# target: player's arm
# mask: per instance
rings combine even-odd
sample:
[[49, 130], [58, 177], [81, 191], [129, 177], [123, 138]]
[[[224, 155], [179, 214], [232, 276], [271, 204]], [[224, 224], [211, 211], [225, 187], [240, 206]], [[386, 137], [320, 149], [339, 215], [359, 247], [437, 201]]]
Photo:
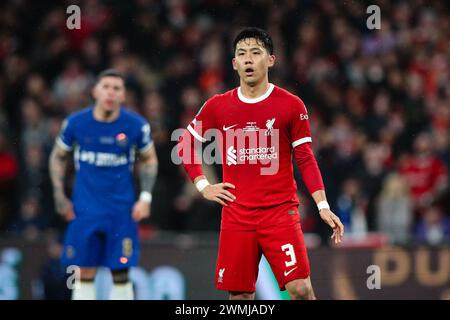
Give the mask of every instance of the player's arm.
[[309, 117], [304, 103], [298, 98], [293, 103], [290, 125], [290, 131], [292, 146], [296, 162], [298, 166], [305, 184], [309, 192], [312, 196], [318, 208], [321, 217], [333, 230], [333, 234], [331, 237], [337, 244], [341, 241], [344, 231], [344, 227], [340, 220], [331, 210], [326, 198], [324, 183], [315, 157], [312, 148], [312, 142], [309, 124]]
[[203, 142], [207, 141], [201, 136], [201, 130], [197, 127], [203, 122], [205, 128], [207, 129], [213, 126], [208, 122], [212, 117], [208, 108], [207, 102], [202, 108], [195, 119], [184, 132], [179, 141], [177, 146], [178, 150], [178, 154], [181, 159], [181, 162], [188, 176], [205, 199], [216, 202], [224, 206], [227, 206], [227, 201], [232, 202], [237, 198], [227, 190], [228, 188], [235, 189], [234, 185], [227, 182], [219, 183], [211, 185], [204, 174], [201, 165], [202, 159], [196, 151], [195, 145], [195, 141]]
[[49, 168], [53, 189], [53, 194], [55, 202], [55, 207], [56, 211], [70, 221], [74, 216], [72, 204], [65, 194], [64, 189], [64, 180], [65, 182], [67, 164], [69, 159], [70, 153], [55, 143], [50, 156], [49, 161]]
[[135, 221], [139, 221], [150, 216], [150, 207], [152, 200], [152, 193], [154, 186], [156, 182], [158, 169], [158, 159], [154, 145], [153, 143], [150, 147], [139, 155], [139, 167], [138, 174], [139, 172], [140, 190], [140, 195], [138, 200], [134, 206], [132, 215]]
[[228, 206], [226, 201], [232, 202], [237, 198], [227, 190], [228, 188], [235, 189], [235, 186], [230, 183], [226, 182], [211, 185], [204, 174], [201, 164], [202, 160], [195, 150], [195, 138], [188, 129], [184, 133], [180, 139], [178, 145], [178, 153], [181, 159], [183, 167], [191, 180], [195, 185], [197, 189], [205, 199], [216, 202], [224, 206]]
[[321, 218], [333, 229], [333, 233], [331, 237], [337, 243], [341, 242], [344, 232], [344, 227], [340, 220], [330, 209], [330, 207], [327, 201], [323, 180], [311, 146], [311, 142], [306, 142], [294, 147], [295, 158], [305, 184], [308, 190], [312, 196], [318, 208]]

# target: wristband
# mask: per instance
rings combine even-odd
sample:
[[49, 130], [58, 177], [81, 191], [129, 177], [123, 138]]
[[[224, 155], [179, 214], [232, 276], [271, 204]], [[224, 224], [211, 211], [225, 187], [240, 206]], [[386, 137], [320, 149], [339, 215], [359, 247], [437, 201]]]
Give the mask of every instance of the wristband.
[[202, 192], [206, 186], [210, 185], [210, 184], [206, 179], [202, 179], [198, 181], [195, 184], [196, 187], [199, 192]]
[[328, 209], [329, 211], [330, 207], [327, 201], [320, 201], [317, 205], [319, 211], [323, 209]]
[[148, 202], [146, 203], [151, 203], [152, 199], [152, 194], [150, 192], [146, 191], [142, 191], [140, 194], [139, 199], [141, 201]]

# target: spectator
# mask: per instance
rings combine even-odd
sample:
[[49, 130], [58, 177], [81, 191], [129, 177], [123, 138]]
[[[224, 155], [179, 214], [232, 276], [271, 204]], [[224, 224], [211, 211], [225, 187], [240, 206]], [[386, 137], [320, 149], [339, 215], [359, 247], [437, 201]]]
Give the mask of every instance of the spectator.
[[360, 181], [354, 178], [350, 178], [345, 180], [342, 187], [342, 194], [338, 197], [336, 205], [336, 212], [344, 225], [348, 233], [360, 236], [364, 235], [368, 232], [366, 214], [366, 207], [367, 201], [365, 196], [361, 191], [361, 185]]
[[378, 199], [376, 210], [377, 226], [377, 230], [388, 235], [392, 243], [401, 244], [406, 244], [410, 237], [413, 220], [412, 202], [409, 196], [409, 189], [406, 179], [399, 174], [393, 173], [388, 176], [384, 182], [380, 196]]
[[22, 204], [19, 218], [10, 226], [9, 231], [16, 234], [21, 236], [25, 239], [30, 241], [34, 241], [38, 240], [42, 233], [48, 225], [47, 219], [43, 213], [39, 203], [38, 199], [32, 196], [30, 196], [22, 202]]
[[416, 241], [420, 243], [425, 244], [436, 245], [446, 243], [450, 238], [450, 218], [446, 217], [440, 208], [436, 206], [431, 206], [425, 210], [423, 217], [419, 222], [416, 229], [415, 234]]
[[442, 160], [437, 157], [434, 153], [432, 140], [430, 134], [426, 132], [421, 132], [416, 138], [414, 142], [414, 154], [408, 156], [401, 162], [399, 171], [407, 180], [410, 187], [410, 194], [413, 200], [414, 207], [417, 215], [422, 215], [424, 209], [428, 207], [438, 200], [446, 189], [448, 184], [448, 169], [445, 165]]
[[11, 151], [6, 134], [0, 130], [0, 230], [3, 230], [10, 222], [16, 209], [14, 202], [16, 194], [16, 186], [19, 170], [19, 164], [15, 155]]

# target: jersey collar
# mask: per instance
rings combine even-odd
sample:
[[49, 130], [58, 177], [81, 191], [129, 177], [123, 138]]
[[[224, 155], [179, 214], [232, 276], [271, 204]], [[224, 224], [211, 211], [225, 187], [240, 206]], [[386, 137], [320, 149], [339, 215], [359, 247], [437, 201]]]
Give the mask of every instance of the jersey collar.
[[252, 104], [260, 102], [266, 99], [272, 92], [274, 88], [274, 85], [271, 83], [269, 83], [269, 87], [266, 92], [262, 95], [256, 98], [248, 98], [243, 95], [241, 91], [241, 87], [238, 87], [237, 92], [239, 100], [243, 101], [241, 102]]

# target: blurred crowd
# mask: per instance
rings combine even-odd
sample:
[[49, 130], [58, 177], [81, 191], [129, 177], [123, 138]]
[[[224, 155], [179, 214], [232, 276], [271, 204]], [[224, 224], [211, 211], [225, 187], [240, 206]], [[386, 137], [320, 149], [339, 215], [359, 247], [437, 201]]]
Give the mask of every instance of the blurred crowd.
[[[274, 40], [276, 63], [269, 76], [271, 82], [289, 90], [303, 99], [310, 114], [314, 150], [320, 166], [332, 208], [341, 218], [350, 234], [361, 235], [376, 232], [387, 235], [392, 243], [422, 243], [437, 244], [450, 241], [450, 197], [449, 188], [450, 148], [450, 13], [447, 1], [308, 1], [280, 0], [228, 1], [224, 0], [40, 1], [2, 1], [0, 12], [0, 235], [36, 239], [49, 230], [64, 230], [65, 223], [54, 211], [48, 168], [48, 156], [63, 119], [69, 114], [92, 103], [90, 92], [96, 73], [111, 66], [125, 74], [128, 91], [126, 106], [146, 116], [151, 125], [160, 165], [152, 206], [152, 216], [142, 227], [142, 231], [173, 230], [181, 232], [219, 230], [220, 207], [201, 198], [180, 167], [171, 162], [171, 151], [176, 142], [170, 138], [174, 129], [186, 127], [207, 98], [238, 86], [238, 79], [231, 67], [232, 39], [243, 26], [257, 26], [267, 29]], [[303, 230], [329, 238], [328, 226], [322, 223], [297, 171]], [[66, 7], [75, 3], [81, 8], [81, 29], [68, 30]], [[381, 29], [368, 30], [366, 7], [375, 3], [381, 8]], [[204, 167], [212, 181], [220, 179], [220, 167]]]

